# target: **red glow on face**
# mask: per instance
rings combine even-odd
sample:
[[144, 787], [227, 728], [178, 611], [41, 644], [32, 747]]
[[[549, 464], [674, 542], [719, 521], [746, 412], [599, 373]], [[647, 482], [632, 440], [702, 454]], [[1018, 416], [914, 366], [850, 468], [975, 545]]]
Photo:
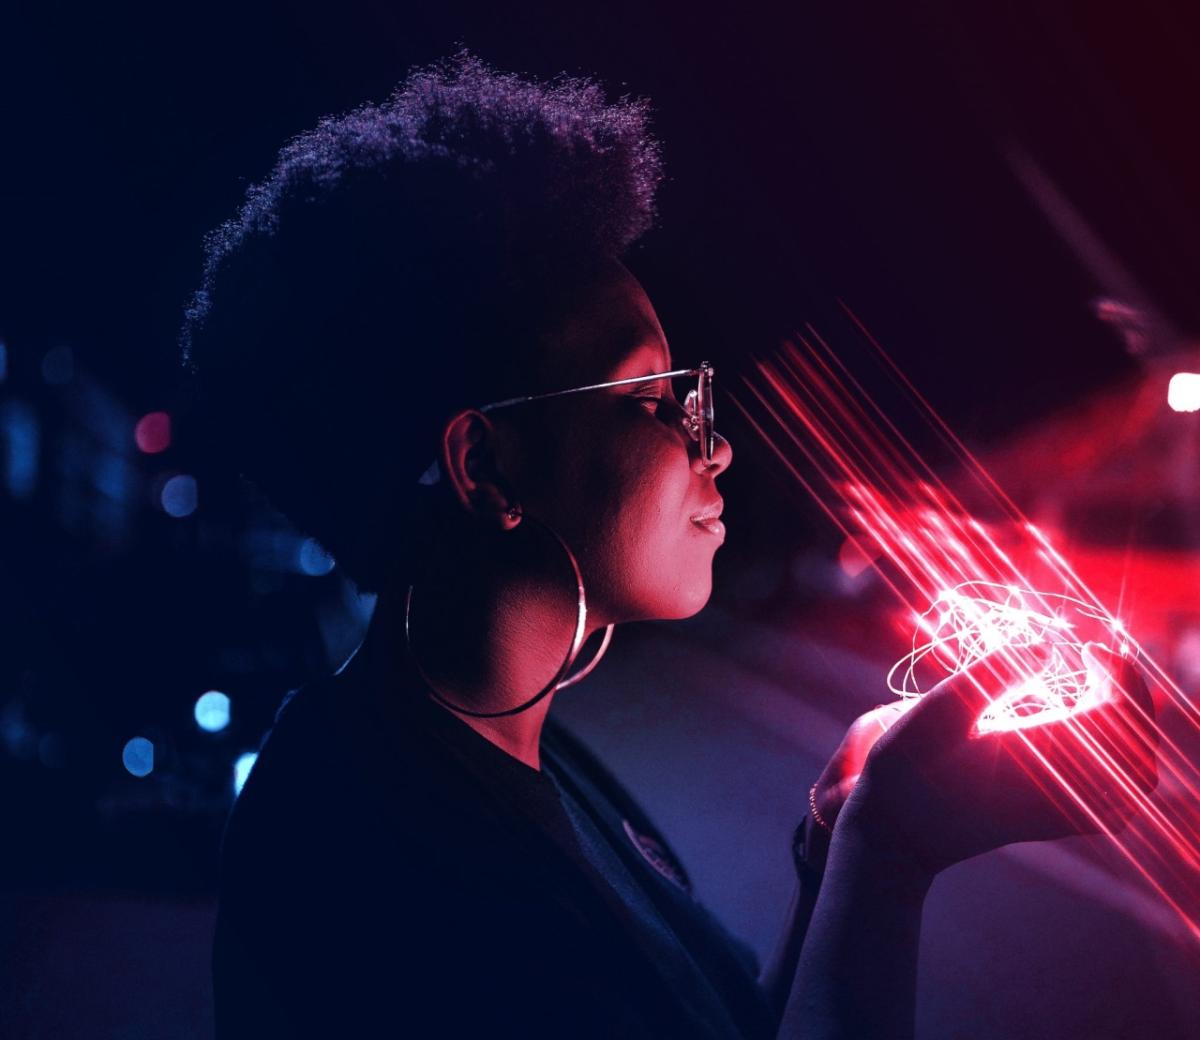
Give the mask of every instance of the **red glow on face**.
[[146, 414], [137, 422], [134, 432], [135, 443], [140, 451], [147, 454], [156, 454], [165, 451], [171, 444], [171, 421], [168, 413], [159, 411]]

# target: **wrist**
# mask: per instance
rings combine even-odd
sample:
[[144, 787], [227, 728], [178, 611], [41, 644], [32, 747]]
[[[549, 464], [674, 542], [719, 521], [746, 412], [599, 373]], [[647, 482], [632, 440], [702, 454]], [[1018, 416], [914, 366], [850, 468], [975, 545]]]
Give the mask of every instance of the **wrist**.
[[885, 821], [881, 820], [851, 799], [842, 810], [830, 844], [828, 862], [856, 877], [863, 882], [878, 886], [897, 897], [923, 899], [937, 872], [922, 861], [916, 850]]

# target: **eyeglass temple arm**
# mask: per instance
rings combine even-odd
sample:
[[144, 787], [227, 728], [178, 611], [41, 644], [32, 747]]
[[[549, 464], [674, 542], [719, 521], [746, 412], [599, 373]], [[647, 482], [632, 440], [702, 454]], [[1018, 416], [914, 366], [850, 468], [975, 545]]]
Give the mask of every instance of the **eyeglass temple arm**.
[[[705, 361], [699, 368], [683, 369], [591, 385], [542, 394], [512, 398], [483, 405], [478, 410], [485, 413], [498, 409], [519, 404], [593, 390], [640, 383], [682, 376], [700, 375], [707, 370], [711, 378], [713, 366]], [[440, 468], [436, 458], [419, 479], [419, 484], [430, 485], [437, 483], [440, 479]]]
[[480, 407], [479, 411], [485, 413], [501, 408], [534, 401], [548, 399], [582, 392], [684, 376], [699, 375], [704, 369], [699, 368], [683, 369], [607, 382], [546, 393], [513, 398], [487, 404]]

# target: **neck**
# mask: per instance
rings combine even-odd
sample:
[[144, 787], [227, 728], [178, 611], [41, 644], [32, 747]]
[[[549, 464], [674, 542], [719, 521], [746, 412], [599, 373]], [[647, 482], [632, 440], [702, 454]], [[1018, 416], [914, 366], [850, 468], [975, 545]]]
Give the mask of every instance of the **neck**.
[[[573, 602], [564, 610], [565, 590], [550, 598], [527, 583], [509, 582], [488, 590], [483, 603], [456, 602], [448, 589], [415, 587], [411, 609], [411, 643], [405, 638], [405, 588], [379, 596], [370, 639], [389, 655], [392, 674], [409, 676], [429, 697], [432, 686], [442, 700], [430, 696], [443, 710], [452, 711], [443, 701], [471, 712], [499, 712], [525, 703], [554, 678], [568, 652], [575, 630], [576, 614]], [[531, 707], [514, 715], [489, 718], [451, 712], [490, 742], [533, 769], [540, 769], [540, 735], [555, 695], [553, 690]], [[590, 635], [602, 626], [589, 616], [584, 636]]]

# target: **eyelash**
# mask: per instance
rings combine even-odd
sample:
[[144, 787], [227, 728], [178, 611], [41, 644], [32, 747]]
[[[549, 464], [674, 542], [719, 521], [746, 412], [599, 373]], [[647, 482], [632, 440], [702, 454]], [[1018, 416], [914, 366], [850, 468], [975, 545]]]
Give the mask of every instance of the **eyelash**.
[[657, 412], [658, 408], [662, 406], [663, 398], [658, 396], [643, 394], [630, 395], [639, 402], [652, 402], [654, 406], [653, 412]]

